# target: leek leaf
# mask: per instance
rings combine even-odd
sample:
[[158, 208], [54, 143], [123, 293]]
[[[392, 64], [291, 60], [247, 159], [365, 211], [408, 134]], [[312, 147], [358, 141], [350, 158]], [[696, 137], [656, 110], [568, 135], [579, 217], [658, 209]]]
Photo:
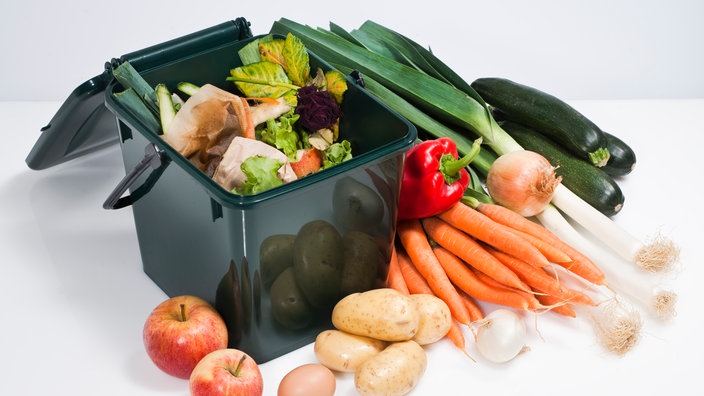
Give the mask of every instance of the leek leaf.
[[451, 85], [418, 70], [360, 47], [343, 39], [337, 35], [281, 18], [272, 25], [272, 32], [294, 34], [302, 40], [308, 49], [330, 63], [337, 63], [357, 70], [375, 80], [431, 116], [450, 126], [469, 129], [482, 137], [484, 142], [499, 153], [520, 149], [519, 145], [504, 132], [488, 111], [486, 103], [478, 100]]

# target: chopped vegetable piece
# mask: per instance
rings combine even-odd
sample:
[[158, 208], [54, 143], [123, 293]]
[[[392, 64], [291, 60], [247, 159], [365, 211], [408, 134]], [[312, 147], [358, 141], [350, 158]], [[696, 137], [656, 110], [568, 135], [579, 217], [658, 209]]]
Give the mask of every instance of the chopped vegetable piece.
[[241, 168], [246, 177], [245, 182], [240, 186], [235, 188], [236, 192], [243, 195], [247, 195], [259, 193], [283, 184], [283, 181], [278, 177], [277, 173], [284, 163], [276, 159], [259, 155], [247, 158], [241, 165]]

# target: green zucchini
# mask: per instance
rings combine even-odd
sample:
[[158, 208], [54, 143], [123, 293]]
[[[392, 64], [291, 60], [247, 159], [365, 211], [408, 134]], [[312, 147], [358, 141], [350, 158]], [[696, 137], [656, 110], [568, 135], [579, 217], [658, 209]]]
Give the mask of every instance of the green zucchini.
[[636, 156], [633, 149], [621, 139], [614, 135], [604, 131], [604, 134], [607, 139], [607, 147], [610, 153], [610, 158], [607, 164], [601, 168], [603, 170], [608, 174], [615, 177], [627, 175], [636, 167]]
[[560, 99], [537, 89], [502, 78], [487, 77], [475, 80], [471, 85], [489, 105], [500, 110], [507, 119], [532, 128], [556, 141], [569, 151], [599, 167], [603, 166], [609, 161], [609, 153], [606, 140], [603, 131], [590, 120], [575, 109]]
[[599, 211], [605, 215], [611, 217], [620, 211], [625, 200], [624, 194], [614, 179], [599, 168], [573, 155], [547, 137], [533, 129], [508, 120], [500, 121], [502, 128], [527, 150], [533, 151], [542, 154], [556, 169], [556, 174], [562, 177], [562, 184]]

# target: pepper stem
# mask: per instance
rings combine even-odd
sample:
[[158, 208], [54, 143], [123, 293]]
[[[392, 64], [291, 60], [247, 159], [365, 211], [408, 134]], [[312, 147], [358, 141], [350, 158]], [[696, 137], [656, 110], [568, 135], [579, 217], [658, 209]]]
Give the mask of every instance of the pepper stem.
[[469, 151], [463, 157], [456, 159], [451, 155], [447, 154], [442, 157], [440, 164], [440, 171], [445, 177], [447, 184], [451, 184], [455, 182], [459, 172], [470, 164], [479, 153], [481, 149], [482, 138], [480, 137], [474, 141]]

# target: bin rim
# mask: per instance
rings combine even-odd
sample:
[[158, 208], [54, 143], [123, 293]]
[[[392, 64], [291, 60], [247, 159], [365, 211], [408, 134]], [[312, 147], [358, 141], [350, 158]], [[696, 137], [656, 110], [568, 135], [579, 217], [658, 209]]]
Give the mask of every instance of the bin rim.
[[[417, 128], [411, 122], [384, 103], [372, 95], [357, 83], [359, 79], [346, 74], [347, 83], [357, 85], [362, 95], [375, 102], [391, 116], [398, 120], [406, 129], [406, 133], [400, 138], [377, 147], [358, 155], [344, 162], [299, 179], [281, 185], [256, 194], [246, 195], [240, 195], [228, 191], [218, 184], [161, 138], [158, 131], [150, 130], [150, 127], [115, 100], [112, 94], [113, 90], [120, 84], [115, 81], [111, 81], [105, 91], [105, 105], [117, 118], [121, 122], [125, 123], [130, 129], [145, 132], [140, 134], [164, 153], [168, 160], [176, 164], [193, 178], [198, 180], [212, 198], [225, 207], [244, 209], [297, 190], [303, 189], [320, 181], [331, 178], [380, 159], [395, 155], [404, 154], [417, 138]], [[330, 69], [334, 68], [315, 55], [311, 53], [322, 65]], [[253, 40], [261, 36], [253, 36]]]

